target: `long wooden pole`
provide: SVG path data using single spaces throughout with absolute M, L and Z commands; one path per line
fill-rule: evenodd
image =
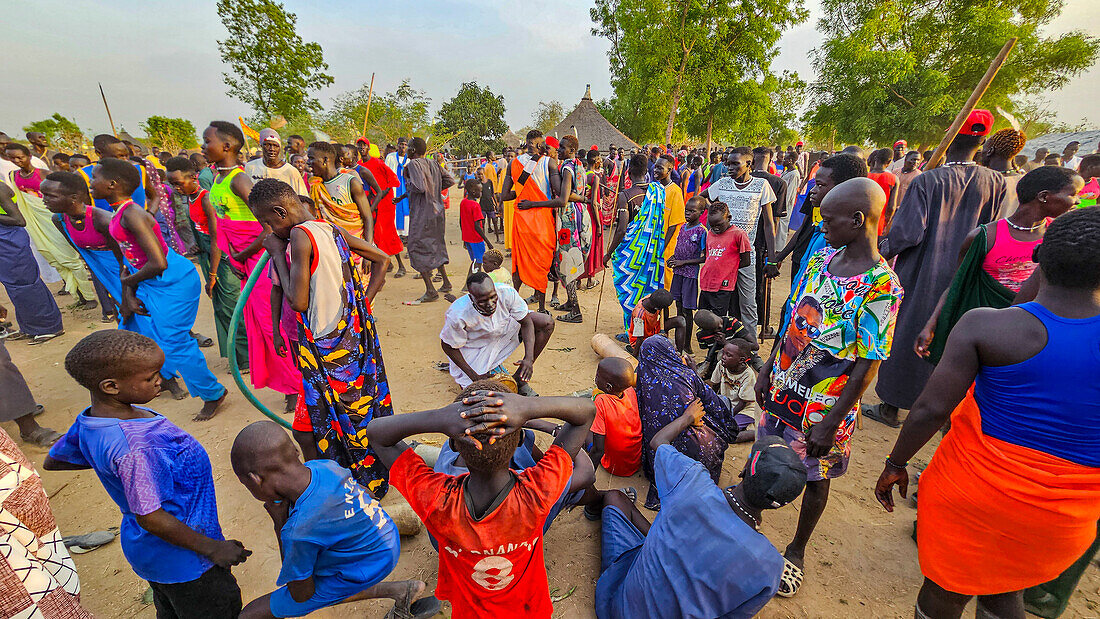
M 996 75 L 1006 60 L 1017 41 L 1017 37 L 1013 37 L 1006 42 L 999 53 L 993 60 L 982 79 L 981 79 L 947 131 L 928 162 L 924 169 L 929 170 L 939 166 L 943 159 L 947 148 L 957 135 L 963 124 L 975 108 Z
M 368 122 L 369 112 L 371 105 L 373 90 L 373 86 L 375 78 L 375 73 L 372 72 L 372 76 L 369 88 L 368 95 L 368 100 L 365 113 L 362 133 L 362 137 L 366 138 L 366 133 Z
M 101 83 L 98 83 L 101 95 L 112 130 L 113 135 L 117 138 L 118 136 L 108 104 Z

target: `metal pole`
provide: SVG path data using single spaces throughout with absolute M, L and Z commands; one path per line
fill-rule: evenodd
M 244 307 L 255 284 L 271 257 L 264 249 L 263 253 L 250 275 L 242 290 L 237 303 L 234 309 L 229 327 L 229 342 L 236 342 Z M 230 353 L 229 360 L 231 373 L 238 388 L 248 401 L 263 414 L 273 421 L 286 428 L 291 430 L 291 424 L 280 416 L 274 413 L 259 401 L 247 385 L 240 372 L 238 360 L 235 353 Z

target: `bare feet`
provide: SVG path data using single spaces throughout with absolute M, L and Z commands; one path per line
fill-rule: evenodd
M 217 414 L 218 410 L 225 400 L 228 394 L 227 389 L 219 399 L 212 401 L 206 401 L 200 411 L 193 417 L 193 421 L 205 421 L 211 419 Z
M 167 390 L 172 395 L 173 399 L 180 400 L 187 398 L 189 394 L 185 388 L 179 384 L 178 378 L 171 378 L 163 381 L 164 390 Z

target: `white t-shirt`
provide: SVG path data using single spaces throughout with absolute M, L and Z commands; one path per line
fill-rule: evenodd
M 247 162 L 244 168 L 245 172 L 254 182 L 266 178 L 272 178 L 283 181 L 290 185 L 299 195 L 308 196 L 308 191 L 301 174 L 295 167 L 285 161 L 279 168 L 271 168 L 264 164 L 262 158 Z
M 460 350 L 464 358 L 473 370 L 479 374 L 483 374 L 505 362 L 519 344 L 520 321 L 529 313 L 527 305 L 517 291 L 509 285 L 495 284 L 498 300 L 496 310 L 491 316 L 486 316 L 477 311 L 469 294 L 458 299 L 446 311 L 440 337 L 442 341 L 452 347 Z M 473 381 L 452 361 L 449 373 L 463 389 Z
M 1082 156 L 1075 155 L 1070 159 L 1063 163 L 1063 167 L 1065 167 L 1073 170 L 1077 170 L 1081 162 Z
M 776 201 L 776 196 L 766 178 L 752 176 L 746 184 L 740 185 L 731 177 L 725 176 L 709 186 L 707 192 L 709 199 L 723 202 L 728 206 L 731 217 L 731 222 L 746 232 L 751 243 L 755 243 L 755 239 L 762 206 L 768 205 Z

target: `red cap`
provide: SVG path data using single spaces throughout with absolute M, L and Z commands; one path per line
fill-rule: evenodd
M 547 136 L 544 141 L 547 146 L 557 149 L 561 145 L 558 139 L 552 136 Z
M 802 141 L 798 141 L 796 144 L 796 146 L 804 146 L 804 143 Z
M 363 137 L 359 137 L 356 141 L 357 144 L 360 143 L 367 145 L 368 147 L 370 146 L 370 142 L 367 138 Z
M 963 124 L 959 132 L 959 134 L 977 136 L 985 136 L 989 134 L 992 128 L 994 121 L 994 117 L 990 111 L 983 109 L 974 109 Z
M 591 146 L 589 150 L 593 150 L 597 151 L 599 150 L 598 146 L 594 144 L 594 145 Z
M 895 142 L 893 146 L 895 147 L 899 147 L 899 146 L 903 147 L 907 147 L 907 142 L 904 140 L 899 140 Z

